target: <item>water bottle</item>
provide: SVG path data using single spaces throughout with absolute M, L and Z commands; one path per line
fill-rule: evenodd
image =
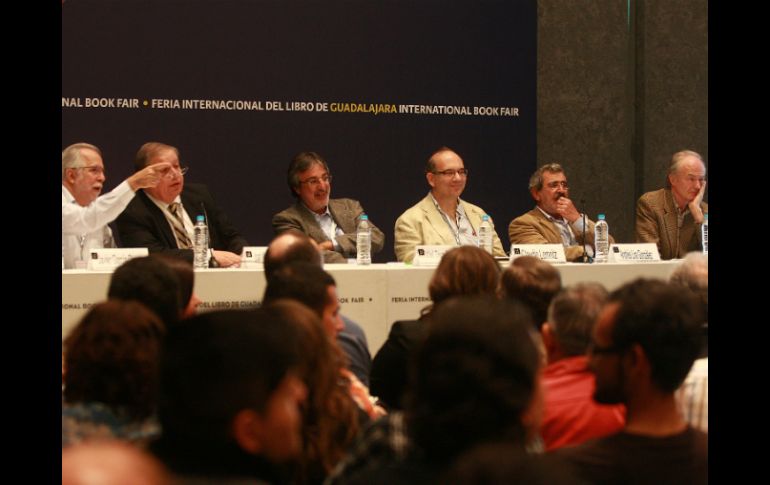
M 492 254 L 493 250 L 493 230 L 487 214 L 482 215 L 482 221 L 479 227 L 478 234 L 479 247 L 484 250 L 490 254 Z
M 704 220 L 701 226 L 701 238 L 702 250 L 703 254 L 708 254 L 708 214 L 704 214 Z
M 367 265 L 371 264 L 371 226 L 369 222 L 367 214 L 362 214 L 359 221 L 356 232 L 356 262 L 360 265 Z
M 609 249 L 609 234 L 608 225 L 605 219 L 605 214 L 598 214 L 598 220 L 595 225 L 594 234 L 594 247 L 595 249 L 594 262 L 599 263 L 605 263 L 608 261 Z
M 194 268 L 209 268 L 209 240 L 208 229 L 203 215 L 198 215 L 196 218 L 196 222 L 194 228 L 193 244 L 194 246 Z

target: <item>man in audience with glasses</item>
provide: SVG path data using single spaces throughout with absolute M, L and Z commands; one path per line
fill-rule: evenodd
M 536 203 L 536 208 L 512 220 L 509 226 L 509 237 L 511 244 L 563 244 L 567 261 L 581 261 L 585 255 L 593 258 L 594 222 L 583 216 L 569 198 L 569 187 L 564 169 L 557 163 L 548 163 L 535 170 L 529 181 L 529 191 Z M 610 235 L 610 244 L 614 244 L 614 239 Z
M 180 165 L 178 148 L 155 141 L 143 144 L 135 156 L 135 170 L 140 171 L 146 167 L 162 164 L 166 167 L 157 186 L 140 192 L 115 222 L 121 244 L 126 247 L 147 247 L 150 252 L 164 252 L 178 256 L 188 261 L 193 261 L 193 226 L 196 215 L 205 215 L 208 227 L 211 256 L 210 266 L 227 267 L 239 265 L 242 248 L 248 244 L 224 213 L 215 203 L 207 188 L 201 184 L 185 184 L 184 177 L 189 168 Z
M 395 252 L 398 261 L 410 262 L 414 259 L 415 245 L 449 245 L 453 246 L 470 245 L 478 246 L 478 229 L 485 211 L 481 208 L 460 199 L 467 181 L 468 171 L 459 155 L 449 148 L 441 147 L 429 157 L 426 167 L 426 179 L 432 190 L 419 202 L 405 211 L 397 220 L 395 226 Z M 505 253 L 490 216 L 490 223 L 493 229 L 493 256 L 505 257 Z
M 83 142 L 70 145 L 62 151 L 62 255 L 64 268 L 69 269 L 77 267 L 79 261 L 84 267 L 87 253 L 90 249 L 116 246 L 109 224 L 122 212 L 133 198 L 138 189 L 151 188 L 156 186 L 160 180 L 160 173 L 170 167 L 166 162 L 139 170 L 129 177 L 107 194 L 100 195 L 106 179 L 106 175 L 100 148 Z
M 346 263 L 348 258 L 356 258 L 356 230 L 359 218 L 365 212 L 359 201 L 345 198 L 339 199 L 330 199 L 332 176 L 324 159 L 316 152 L 301 152 L 292 159 L 287 174 L 287 182 L 291 193 L 297 200 L 291 207 L 273 216 L 272 225 L 276 235 L 290 229 L 294 229 L 304 233 L 319 244 L 325 263 Z M 384 234 L 370 220 L 371 232 L 371 253 L 375 254 L 382 250 L 384 243 Z

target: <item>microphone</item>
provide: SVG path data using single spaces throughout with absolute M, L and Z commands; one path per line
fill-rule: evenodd
M 587 252 L 586 227 L 586 215 L 584 209 L 582 212 L 582 220 L 583 224 L 582 229 L 583 246 L 584 252 L 582 258 L 582 263 L 590 263 L 591 259 Z M 581 207 L 584 208 L 585 206 L 585 199 L 580 198 Z
M 209 250 L 210 256 L 209 263 L 209 267 L 215 268 L 220 266 L 216 260 L 213 255 L 213 249 L 211 246 L 211 227 L 208 223 L 208 218 L 204 203 L 201 200 L 201 206 L 206 224 L 208 228 L 209 244 Z

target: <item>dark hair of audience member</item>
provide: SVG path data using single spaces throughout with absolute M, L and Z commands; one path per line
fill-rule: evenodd
M 164 326 L 156 315 L 139 302 L 111 300 L 93 305 L 64 341 L 66 376 L 64 398 L 67 403 L 88 402 L 99 402 L 126 413 L 130 418 L 141 419 L 149 417 L 155 410 L 158 381 L 158 370 Z
M 431 462 L 448 463 L 460 453 L 481 442 L 507 441 L 524 447 L 540 423 L 526 423 L 523 417 L 534 403 L 540 362 L 530 312 L 519 302 L 498 300 L 492 297 L 457 297 L 443 302 L 432 315 L 428 323 L 427 337 L 417 350 L 410 374 L 411 391 L 407 393 L 405 411 L 409 433 Z
M 333 277 L 317 265 L 303 261 L 296 261 L 280 266 L 268 279 L 263 299 L 263 305 L 281 298 L 290 298 L 300 301 L 321 316 L 328 303 L 328 286 L 337 286 Z
M 611 334 L 613 346 L 620 349 L 626 349 L 638 343 L 643 349 L 651 367 L 651 381 L 663 392 L 674 392 L 684 380 L 698 354 L 700 346 L 701 325 L 704 320 L 703 309 L 698 297 L 689 290 L 678 285 L 654 279 L 639 278 L 611 292 L 608 303 L 619 303 L 619 307 L 615 316 Z
M 108 298 L 112 299 L 131 300 L 139 301 L 152 310 L 160 317 L 167 326 L 176 324 L 185 306 L 180 298 L 179 281 L 174 271 L 166 264 L 159 264 L 159 259 L 149 256 L 130 259 L 117 268 L 112 274 L 108 290 Z
M 160 373 L 161 382 L 158 415 L 163 432 L 161 441 L 178 456 L 207 456 L 208 451 L 215 454 L 225 449 L 236 449 L 237 445 L 230 429 L 231 422 L 237 413 L 244 409 L 253 409 L 263 414 L 270 397 L 286 376 L 297 364 L 297 330 L 275 315 L 260 308 L 252 310 L 222 310 L 203 313 L 186 320 L 184 325 L 170 327 L 165 340 Z M 173 464 L 166 463 L 174 470 Z
M 494 295 L 499 283 L 500 266 L 491 255 L 482 249 L 472 246 L 461 246 L 447 251 L 443 256 L 429 283 L 428 291 L 432 301 L 431 305 L 422 310 L 422 316 L 426 316 L 432 312 L 436 305 L 453 296 Z
M 182 314 L 186 310 L 192 298 L 193 294 L 195 277 L 192 263 L 184 259 L 169 254 L 161 253 L 156 253 L 149 256 L 151 258 L 156 259 L 167 265 L 173 270 L 177 277 L 179 285 L 179 290 L 180 300 L 182 307 Z
M 309 483 L 320 482 L 342 458 L 359 432 L 361 418 L 368 419 L 360 410 L 341 381 L 340 370 L 344 365 L 344 357 L 336 342 L 329 337 L 316 314 L 303 304 L 291 299 L 279 299 L 264 307 L 267 312 L 279 314 L 281 318 L 298 329 L 300 362 L 297 369 L 308 390 L 308 396 L 303 411 L 303 454 L 296 479 L 298 483 Z
M 282 266 L 291 262 L 298 261 L 304 261 L 322 267 L 322 260 L 320 252 L 307 235 L 294 229 L 288 229 L 277 236 L 273 240 L 286 235 L 293 236 L 297 239 L 287 248 L 281 254 L 275 255 L 269 245 L 264 257 L 264 270 L 266 279 L 269 279 L 276 270 Z
M 548 308 L 552 299 L 562 288 L 561 276 L 558 270 L 549 263 L 532 256 L 522 256 L 515 259 L 508 268 L 503 271 L 500 281 L 500 296 L 509 299 L 518 299 L 528 306 L 532 312 L 535 326 L 538 330 L 546 320 Z

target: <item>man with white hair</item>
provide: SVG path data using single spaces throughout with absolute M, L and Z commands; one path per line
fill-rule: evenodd
M 685 150 L 674 154 L 671 160 L 667 177 L 667 187 L 643 194 L 637 202 L 635 232 L 637 243 L 656 243 L 662 260 L 684 257 L 690 251 L 701 250 L 700 229 L 709 206 L 703 200 L 706 184 L 706 168 L 701 155 L 693 151 Z
M 110 192 L 100 196 L 106 177 L 100 149 L 92 144 L 84 143 L 76 143 L 65 148 L 62 152 L 62 254 L 64 267 L 68 269 L 76 267 L 76 261 L 86 261 L 84 256 L 91 248 L 115 247 L 111 229 L 107 225 L 117 217 L 134 197 L 136 190 L 157 185 L 163 170 L 168 168 L 168 164 L 159 164 L 134 173 Z

